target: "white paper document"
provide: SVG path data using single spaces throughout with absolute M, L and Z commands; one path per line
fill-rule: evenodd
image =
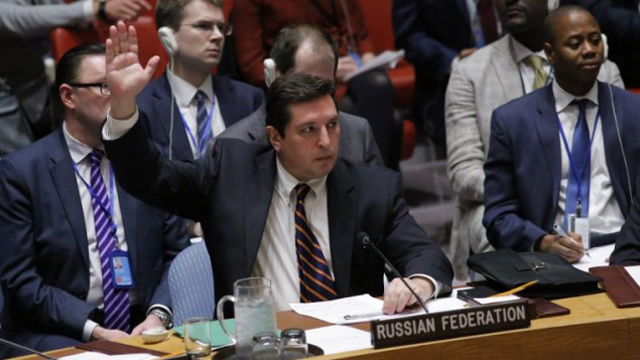
M 159 359 L 158 357 L 153 355 L 140 353 L 136 354 L 112 355 L 108 355 L 96 352 L 86 352 L 78 354 L 62 357 L 59 359 L 64 360 L 127 360 L 146 360 Z
M 318 346 L 323 349 L 325 355 L 359 350 L 372 348 L 371 341 L 371 336 L 369 332 L 357 329 L 348 326 L 334 325 L 314 329 L 306 331 L 307 343 Z
M 627 272 L 632 278 L 636 283 L 639 287 L 640 285 L 640 265 L 635 265 L 637 266 L 625 266 L 625 269 Z
M 589 268 L 599 266 L 605 266 L 609 265 L 606 260 L 610 257 L 615 247 L 615 244 L 605 245 L 606 246 L 595 247 L 587 250 L 586 254 L 578 262 L 573 264 L 574 267 L 578 269 L 583 271 L 588 272 Z
M 504 296 L 493 297 L 479 298 L 472 298 L 474 299 L 472 300 L 481 305 L 487 305 L 501 303 L 503 302 L 516 301 L 521 299 L 522 298 L 516 295 L 506 295 Z
M 366 64 L 354 71 L 346 75 L 345 76 L 345 81 L 348 81 L 354 77 L 364 72 L 377 68 L 382 67 L 395 68 L 396 64 L 403 58 L 405 54 L 404 50 L 393 51 L 387 50 L 377 56 Z
M 411 316 L 425 313 L 423 309 L 419 307 L 412 307 L 411 309 L 395 315 L 384 315 L 382 311 L 383 301 L 375 298 L 367 294 L 323 302 L 305 303 L 294 303 L 290 304 L 292 309 L 298 314 L 315 318 L 329 323 L 338 324 L 348 324 L 366 322 L 379 319 L 382 320 Z M 460 309 L 466 306 L 466 303 L 454 297 L 443 298 L 431 300 L 426 303 L 427 307 L 430 312 L 440 312 Z

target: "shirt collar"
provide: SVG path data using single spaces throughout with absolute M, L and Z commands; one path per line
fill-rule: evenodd
M 598 104 L 598 89 L 597 82 L 595 82 L 591 89 L 583 96 L 576 96 L 569 93 L 563 89 L 558 85 L 557 81 L 553 80 L 553 93 L 555 98 L 556 108 L 556 112 L 559 113 L 566 109 L 572 102 L 574 100 L 587 99 L 597 106 Z
M 72 159 L 74 163 L 78 164 L 88 156 L 94 149 L 76 139 L 69 133 L 65 122 L 63 122 L 63 131 L 64 137 Z M 103 145 L 99 149 L 104 150 Z
M 297 185 L 301 183 L 301 182 L 288 172 L 276 156 L 277 173 L 276 190 L 283 199 L 290 200 L 291 195 Z M 320 196 L 326 192 L 326 185 L 327 175 L 320 178 L 311 180 L 305 183 L 309 186 L 316 197 Z
M 201 90 L 206 94 L 209 101 L 211 101 L 214 96 L 211 76 L 207 76 L 205 80 L 198 89 L 191 84 L 174 74 L 169 70 L 167 70 L 167 78 L 178 105 L 182 107 L 187 107 L 191 104 L 197 91 Z
M 515 56 L 516 63 L 519 63 L 527 58 L 532 55 L 536 55 L 544 60 L 545 63 L 549 63 L 548 62 L 545 51 L 541 50 L 537 52 L 533 52 L 518 41 L 511 35 L 510 40 L 511 47 Z

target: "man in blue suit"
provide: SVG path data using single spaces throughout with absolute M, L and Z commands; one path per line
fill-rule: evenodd
M 228 127 L 258 109 L 264 103 L 264 96 L 261 89 L 220 76 L 212 75 L 211 71 L 220 61 L 226 35 L 231 35 L 232 27 L 225 23 L 222 0 L 193 0 L 189 1 L 159 0 L 156 11 L 156 20 L 161 40 L 172 39 L 173 45 L 165 47 L 171 58 L 170 68 L 161 77 L 151 82 L 137 98 L 142 121 L 146 125 L 149 135 L 153 141 L 160 145 L 165 155 L 171 154 L 174 159 L 184 160 L 200 158 L 205 152 L 206 145 L 216 136 Z M 173 110 L 173 129 L 171 123 Z
M 636 175 L 638 168 L 636 159 L 640 156 L 640 125 L 637 120 L 640 115 L 640 98 L 608 84 L 595 81 L 604 58 L 604 48 L 598 24 L 586 10 L 580 7 L 570 6 L 557 9 L 546 18 L 547 41 L 544 45 L 545 52 L 555 71 L 555 80 L 552 84 L 498 108 L 493 114 L 489 150 L 485 168 L 485 212 L 483 221 L 490 242 L 497 248 L 509 248 L 519 251 L 535 250 L 558 253 L 573 263 L 582 257 L 589 236 L 591 246 L 598 246 L 614 241 L 628 213 L 634 190 L 631 179 Z M 568 229 L 569 237 L 554 234 L 553 225 Z
M 89 43 L 71 50 L 59 61 L 56 77 L 61 102 L 65 109 L 63 126 L 43 139 L 0 160 L 0 253 L 0 282 L 6 301 L 2 313 L 1 337 L 41 351 L 76 345 L 82 341 L 119 338 L 140 333 L 147 328 L 170 325 L 171 312 L 167 276 L 168 267 L 173 257 L 189 244 L 184 228 L 175 226 L 175 217 L 144 204 L 122 190 L 114 179 L 109 159 L 103 155 L 100 132 L 109 104 L 109 90 L 105 82 L 105 50 L 103 45 Z M 0 357 L 22 355 L 18 353 L 4 353 L 0 348 Z
M 407 58 L 416 68 L 416 85 L 413 115 L 421 130 L 425 125 L 425 121 L 429 123 L 427 131 L 432 132 L 435 141 L 444 146 L 445 141 L 444 114 L 445 92 L 454 59 L 463 58 L 473 53 L 476 49 L 490 43 L 498 38 L 496 18 L 491 0 L 468 1 L 464 0 L 393 0 L 393 23 L 397 48 L 405 49 Z

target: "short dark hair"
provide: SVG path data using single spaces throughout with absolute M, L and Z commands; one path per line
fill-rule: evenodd
M 285 129 L 287 125 L 291 120 L 290 105 L 312 101 L 327 95 L 333 97 L 335 90 L 334 82 L 308 74 L 291 72 L 277 78 L 269 88 L 267 93 L 266 108 L 267 117 L 265 125 L 274 127 L 283 138 L 285 137 Z
M 158 0 L 156 7 L 156 11 L 155 15 L 156 19 L 156 25 L 157 29 L 166 26 L 171 28 L 177 31 L 181 22 L 182 22 L 184 15 L 183 8 L 194 0 Z M 224 7 L 224 0 L 199 0 L 210 3 L 215 6 L 220 8 Z
M 283 74 L 292 70 L 295 66 L 295 57 L 298 50 L 302 43 L 309 41 L 316 47 L 323 46 L 328 46 L 334 54 L 334 74 L 337 68 L 339 57 L 339 50 L 337 44 L 332 37 L 328 33 L 317 27 L 309 25 L 293 25 L 282 28 L 274 40 L 274 44 L 269 55 L 274 61 L 278 70 Z
M 55 83 L 57 96 L 55 97 L 54 108 L 56 116 L 63 116 L 64 112 L 64 107 L 61 101 L 60 96 L 59 89 L 62 84 L 69 84 L 77 81 L 79 67 L 84 58 L 90 56 L 105 55 L 105 45 L 102 43 L 86 43 L 75 47 L 65 53 L 58 62 L 56 69 Z
M 550 12 L 545 19 L 543 27 L 544 27 L 544 31 L 545 41 L 550 44 L 554 45 L 557 39 L 558 31 L 558 23 L 560 19 L 565 17 L 572 13 L 579 12 L 581 13 L 584 12 L 592 16 L 590 12 L 584 8 L 580 6 L 576 5 L 569 5 L 565 6 L 562 6 Z

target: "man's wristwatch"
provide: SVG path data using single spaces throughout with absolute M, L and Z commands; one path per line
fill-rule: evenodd
M 157 307 L 152 309 L 149 313 L 150 315 L 154 315 L 158 317 L 161 321 L 163 326 L 168 330 L 172 328 L 173 326 L 173 322 L 171 314 L 162 308 Z
M 106 0 L 99 0 L 98 17 L 103 20 L 105 21 L 109 21 L 108 16 L 106 12 Z

